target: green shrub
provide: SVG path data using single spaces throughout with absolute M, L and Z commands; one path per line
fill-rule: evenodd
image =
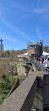
M 6 75 L 4 73 L 2 76 L 3 79 L 6 79 Z
M 2 79 L 0 81 L 0 103 L 1 105 L 8 94 L 15 83 L 16 81 L 16 77 L 13 77 L 13 80 L 11 75 L 9 76 L 7 76 L 3 74 L 2 77 Z
M 6 96 L 6 95 L 2 93 L 0 96 L 0 104 L 2 104 Z
M 1 93 L 5 94 L 8 94 L 10 90 L 5 90 Z
M 5 94 L 2 94 L 2 99 L 4 100 L 6 96 Z
M 1 97 L 0 99 L 0 104 L 4 103 L 3 102 L 3 99 Z
M 4 89 L 6 84 L 6 82 L 4 81 L 0 81 L 0 88 Z

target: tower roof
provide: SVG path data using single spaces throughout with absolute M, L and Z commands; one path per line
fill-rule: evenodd
M 38 42 L 28 42 L 27 45 L 32 47 L 32 46 L 36 45 L 40 46 L 42 45 Z
M 0 41 L 3 41 L 1 38 Z

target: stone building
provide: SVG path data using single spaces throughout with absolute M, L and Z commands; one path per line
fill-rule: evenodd
M 43 41 L 40 40 L 40 42 L 31 42 L 27 43 L 28 49 L 28 54 L 32 55 L 32 57 L 37 57 L 37 58 L 41 56 L 43 51 Z

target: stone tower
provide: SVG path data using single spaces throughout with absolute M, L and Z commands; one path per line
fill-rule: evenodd
M 4 47 L 2 42 L 4 41 L 1 39 L 0 40 L 0 51 L 3 51 Z

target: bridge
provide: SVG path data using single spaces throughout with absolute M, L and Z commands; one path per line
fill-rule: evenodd
M 32 61 L 32 63 L 36 66 L 37 70 L 38 71 L 32 72 L 30 72 L 26 78 L 13 92 L 7 99 L 6 98 L 4 102 L 0 107 L 0 111 L 49 111 L 49 98 L 48 100 L 49 96 L 49 74 L 43 71 L 43 69 L 41 65 L 38 65 L 40 64 L 36 62 L 38 61 Z

